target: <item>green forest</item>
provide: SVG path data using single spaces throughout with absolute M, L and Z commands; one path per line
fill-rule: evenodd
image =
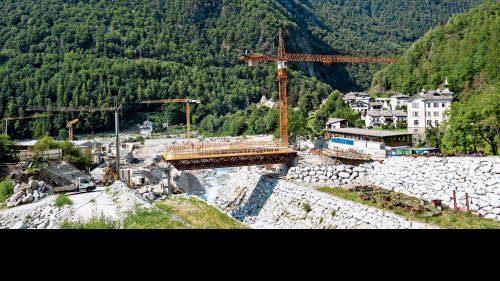
M 435 89 L 442 86 L 447 76 L 450 86 L 450 90 L 457 93 L 479 88 L 481 84 L 498 82 L 500 78 L 500 2 L 488 2 L 478 8 L 467 13 L 454 15 L 444 26 L 439 26 L 426 33 L 424 37 L 413 44 L 404 54 L 398 64 L 390 65 L 375 75 L 371 86 L 381 86 L 385 88 L 412 95 L 420 89 Z
M 247 50 L 276 53 L 277 40 L 271 41 L 280 29 L 284 31 L 287 52 L 356 55 L 394 55 L 400 53 L 415 39 L 436 23 L 447 20 L 451 14 L 476 6 L 483 1 L 411 1 L 394 0 L 383 4 L 379 1 L 306 1 L 298 2 L 262 0 L 175 1 L 101 0 L 5 0 L 0 3 L 0 114 L 2 118 L 32 115 L 25 108 L 35 105 L 70 106 L 108 106 L 113 102 L 107 98 L 117 96 L 119 105 L 123 103 L 120 127 L 125 128 L 146 120 L 146 113 L 160 112 L 172 124 L 185 123 L 185 104 L 151 105 L 138 104 L 144 100 L 171 98 L 201 99 L 201 104 L 193 106 L 191 123 L 208 124 L 211 119 L 221 120 L 227 116 L 242 114 L 248 119 L 256 110 L 246 109 L 246 97 L 254 104 L 264 95 L 277 99 L 276 65 L 264 62 L 260 67 L 251 68 L 237 58 L 238 54 Z M 289 104 L 292 108 L 300 104 L 301 111 L 317 109 L 322 100 L 335 90 L 346 91 L 368 88 L 371 75 L 382 66 L 341 64 L 326 66 L 319 63 L 298 63 L 290 65 L 288 89 Z M 9 121 L 8 130 L 13 139 L 29 138 L 41 131 L 53 136 L 67 136 L 66 123 L 76 118 L 80 119 L 75 128 L 76 133 L 114 130 L 114 118 L 111 112 L 55 113 L 55 116 Z M 245 131 L 268 132 L 278 124 L 270 124 L 269 128 L 245 123 Z M 275 120 L 273 110 L 267 110 L 267 120 Z M 5 122 L 0 128 L 5 131 Z

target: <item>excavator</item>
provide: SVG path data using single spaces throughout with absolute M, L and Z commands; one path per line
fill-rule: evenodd
M 106 171 L 105 172 L 104 179 L 106 179 L 109 174 L 112 174 L 114 176 L 114 180 L 116 181 L 120 178 L 119 177 L 116 171 L 116 162 L 112 156 L 107 156 L 105 159 L 107 163 Z

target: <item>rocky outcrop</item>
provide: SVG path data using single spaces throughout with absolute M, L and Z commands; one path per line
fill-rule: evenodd
M 241 221 L 252 227 L 261 228 L 399 228 L 403 229 L 414 228 L 433 228 L 431 226 L 416 222 L 410 221 L 388 212 L 361 204 L 346 200 L 303 186 L 284 180 L 269 177 L 265 175 L 242 169 L 237 171 L 227 183 L 219 192 L 219 198 L 217 203 L 221 209 Z
M 456 191 L 457 204 L 461 207 L 466 207 L 465 194 L 468 193 L 470 200 L 470 208 L 481 213 L 487 218 L 500 220 L 500 158 L 496 157 L 479 158 L 465 157 L 451 157 L 447 158 L 427 157 L 414 158 L 410 157 L 393 157 L 386 160 L 381 164 L 376 165 L 374 171 L 369 178 L 371 182 L 380 187 L 413 196 L 431 200 L 436 199 L 441 200 L 445 204 L 453 207 L 453 192 Z

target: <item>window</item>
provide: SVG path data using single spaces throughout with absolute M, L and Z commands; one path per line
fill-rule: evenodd
M 413 112 L 413 116 L 416 117 L 418 117 L 418 115 L 419 117 L 418 112 Z
M 427 116 L 430 117 L 431 116 L 431 112 L 427 112 Z
M 419 125 L 419 121 L 418 120 L 414 120 L 414 125 L 417 126 Z
M 442 103 L 442 107 L 446 107 L 446 103 Z
M 427 120 L 427 125 L 430 126 L 431 126 L 431 120 Z
M 439 117 L 439 112 L 437 111 L 434 112 L 434 117 Z
M 439 123 L 439 121 L 437 120 L 435 120 L 435 126 L 438 127 Z
M 427 107 L 431 107 L 431 104 L 429 103 L 427 103 Z
M 419 128 L 414 128 L 414 132 L 419 132 Z
M 417 102 L 413 102 L 415 103 L 412 103 L 412 107 L 415 108 L 419 108 L 419 104 Z
M 439 107 L 439 103 L 434 103 L 434 107 Z

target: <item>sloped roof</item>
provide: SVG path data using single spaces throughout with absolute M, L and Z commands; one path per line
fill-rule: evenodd
M 390 101 L 390 98 L 376 98 L 375 101 Z
M 370 104 L 369 102 L 370 106 L 383 106 L 383 103 L 381 102 L 370 102 Z
M 324 124 L 327 125 L 328 125 L 336 123 L 341 121 L 345 121 L 345 119 L 337 118 L 331 118 Z
M 422 93 L 422 92 L 410 98 L 409 100 L 411 100 L 417 97 L 424 98 L 422 99 L 429 100 L 452 100 L 452 98 L 448 95 L 453 95 L 454 93 L 450 91 L 442 90 L 430 90 Z
M 408 98 L 411 96 L 402 94 L 400 93 L 396 93 L 398 94 L 391 96 L 394 98 Z
M 382 116 L 387 117 L 394 117 L 392 116 L 399 117 L 406 117 L 407 115 L 407 113 L 405 111 L 401 110 L 370 110 L 369 112 L 368 110 L 366 115 L 376 117 Z

